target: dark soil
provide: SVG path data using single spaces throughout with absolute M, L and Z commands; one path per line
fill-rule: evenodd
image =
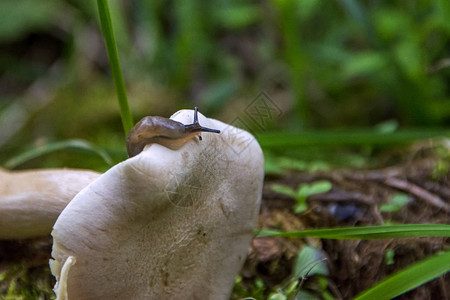
M 448 173 L 438 179 L 431 179 L 437 161 L 431 158 L 419 158 L 394 167 L 370 171 L 364 170 L 342 170 L 329 173 L 292 173 L 277 177 L 266 177 L 263 200 L 259 223 L 262 229 L 295 230 L 351 226 L 378 225 L 390 222 L 405 224 L 412 223 L 431 223 L 448 224 L 450 208 L 450 177 Z M 350 299 L 389 275 L 410 265 L 440 250 L 448 249 L 450 240 L 445 238 L 422 238 L 363 240 L 289 239 L 274 237 L 254 238 L 249 257 L 242 272 L 244 286 L 253 282 L 257 276 L 264 281 L 268 291 L 280 286 L 291 273 L 296 255 L 304 244 L 321 248 L 326 252 L 329 271 L 328 284 L 329 292 L 337 299 Z M 301 183 L 313 182 L 319 180 L 332 181 L 333 189 L 328 193 L 311 196 L 308 200 L 308 210 L 300 214 L 293 214 L 294 200 L 289 197 L 273 192 L 270 186 L 275 183 L 287 185 L 295 189 Z M 395 299 L 450 299 L 450 276 L 442 276 Z M 381 213 L 378 208 L 399 191 L 409 196 L 409 203 L 394 213 Z M 386 264 L 386 250 L 392 250 L 395 254 L 393 264 Z

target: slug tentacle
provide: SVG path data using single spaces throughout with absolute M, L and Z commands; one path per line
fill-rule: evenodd
M 195 106 L 194 115 L 194 120 L 192 124 L 185 125 L 179 122 L 169 119 L 157 116 L 147 116 L 140 120 L 132 129 L 128 135 L 126 144 L 127 148 L 128 156 L 132 157 L 140 153 L 147 144 L 157 143 L 166 147 L 174 150 L 178 149 L 195 136 L 197 136 L 201 139 L 200 133 L 203 132 L 220 133 L 220 130 L 203 127 L 199 124 L 198 117 L 198 108 Z
M 193 123 L 188 125 L 184 125 L 186 129 L 186 131 L 191 133 L 194 132 L 205 132 L 220 133 L 220 130 L 212 129 L 204 127 L 203 127 L 199 124 L 198 117 L 198 109 L 196 106 L 194 109 L 194 119 Z

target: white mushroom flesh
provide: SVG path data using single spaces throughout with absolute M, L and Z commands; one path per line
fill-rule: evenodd
M 221 130 L 221 134 L 203 133 L 201 142 L 197 137 L 191 140 L 179 150 L 171 150 L 158 144 L 148 145 L 140 154 L 113 167 L 76 196 L 58 218 L 52 233 L 54 240 L 51 264 L 52 272 L 58 281 L 54 289 L 59 299 L 77 300 L 102 299 L 228 299 L 236 276 L 244 262 L 256 223 L 260 205 L 263 181 L 263 155 L 260 147 L 252 135 L 242 130 L 199 114 L 199 121 L 202 126 Z M 193 110 L 181 110 L 170 118 L 185 124 L 192 124 Z
M 74 196 L 90 183 L 101 175 L 92 171 L 63 169 L 51 169 L 19 171 L 8 171 L 0 169 L 0 239 L 19 239 L 30 238 L 49 235 L 58 216 Z

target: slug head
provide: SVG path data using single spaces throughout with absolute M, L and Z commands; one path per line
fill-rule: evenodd
M 211 128 L 203 127 L 199 124 L 198 117 L 198 109 L 196 106 L 194 109 L 194 119 L 193 123 L 188 125 L 184 125 L 185 127 L 186 132 L 190 133 L 189 134 L 197 132 L 203 132 L 220 133 L 220 130 L 212 129 Z M 201 135 L 200 138 L 201 140 Z

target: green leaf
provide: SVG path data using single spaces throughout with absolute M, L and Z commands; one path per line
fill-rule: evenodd
M 320 8 L 321 3 L 320 1 L 312 0 L 304 0 L 300 1 L 296 1 L 296 8 L 295 8 L 297 16 L 300 20 L 305 20 L 314 16 L 315 12 L 316 14 Z M 285 1 L 283 2 L 287 2 L 289 1 Z
M 296 199 L 297 193 L 291 188 L 287 186 L 278 184 L 273 184 L 271 187 L 273 191 L 274 191 L 281 194 L 287 195 L 295 199 Z
M 228 5 L 230 6 L 218 10 L 216 17 L 217 21 L 223 26 L 227 28 L 236 29 L 242 28 L 250 25 L 256 22 L 260 17 L 260 12 L 257 6 L 251 5 Z
M 298 159 L 296 158 L 283 156 L 277 157 L 269 153 L 265 153 L 265 169 L 266 173 L 281 174 L 285 170 L 295 170 L 312 172 L 321 171 L 326 171 L 330 169 L 329 165 L 326 161 L 322 160 L 312 160 Z
M 396 120 L 388 120 L 378 124 L 375 126 L 375 130 L 381 133 L 385 133 L 387 134 L 395 132 L 398 129 L 399 125 L 398 121 Z
M 283 293 L 288 297 L 290 297 L 297 289 L 297 287 L 300 281 L 299 279 L 294 277 L 294 279 L 291 278 L 291 279 L 290 283 L 289 281 L 285 288 L 282 288 Z
M 422 59 L 421 55 L 423 55 L 420 50 L 420 46 L 413 40 L 405 40 L 405 41 L 397 44 L 394 49 L 394 54 L 399 65 L 408 76 L 409 77 L 416 78 L 423 74 L 424 70 Z
M 265 154 L 264 157 L 264 168 L 265 174 L 282 174 L 284 170 L 283 166 L 280 164 L 279 159 L 272 155 Z
M 329 273 L 326 264 L 322 261 L 325 257 L 324 253 L 320 250 L 309 246 L 304 246 L 300 252 L 297 258 L 294 268 L 294 273 L 295 278 L 300 278 L 304 276 L 322 275 L 327 276 Z
M 29 0 L 23 0 L 19 1 L 11 0 L 2 0 L 0 3 L 0 41 L 7 41 L 17 39 L 21 37 L 30 31 L 40 29 L 51 26 L 52 22 L 56 20 L 58 9 L 61 9 L 61 4 L 54 0 L 39 1 Z
M 304 202 L 300 203 L 299 203 L 295 206 L 294 211 L 295 213 L 299 213 L 304 212 L 307 208 L 307 204 Z
M 283 232 L 272 230 L 261 230 L 258 235 L 258 237 L 271 236 L 276 236 L 296 238 L 311 237 L 315 237 L 327 239 L 372 239 L 395 238 L 422 237 L 450 237 L 450 225 L 440 224 L 402 224 L 398 225 L 365 226 L 327 229 L 318 229 L 298 231 Z
M 389 202 L 389 203 L 381 205 L 380 207 L 380 211 L 383 212 L 396 212 L 399 210 L 409 202 L 409 198 L 406 194 L 398 193 L 392 197 L 392 198 Z
M 305 160 L 300 160 L 292 158 L 286 157 L 280 157 L 279 160 L 280 165 L 287 169 L 291 169 L 296 170 L 303 171 L 307 170 L 308 166 L 308 165 Z
M 450 271 L 450 251 L 436 254 L 409 267 L 400 271 L 384 280 L 375 286 L 357 296 L 354 300 L 377 299 L 390 299 L 402 294 L 419 286 Z
M 382 71 L 385 67 L 387 65 L 385 57 L 379 53 L 372 51 L 368 51 L 358 54 L 354 55 L 351 60 L 349 60 L 344 69 L 342 73 L 345 78 L 349 79 L 356 76 L 361 76 L 370 75 Z
M 320 298 L 316 296 L 315 296 L 309 292 L 301 290 L 300 290 L 298 294 L 296 295 L 295 299 L 298 300 L 320 300 Z
M 394 264 L 395 251 L 392 249 L 387 249 L 385 252 L 385 261 L 386 265 L 390 265 Z
M 49 153 L 62 150 L 71 149 L 81 149 L 98 155 L 102 157 L 105 162 L 110 165 L 112 164 L 112 160 L 106 151 L 84 140 L 80 140 L 72 139 L 73 140 L 68 140 L 57 142 L 52 143 L 26 151 L 12 158 L 5 163 L 4 167 L 8 169 L 13 169 L 22 164 L 30 160 Z
M 450 2 L 447 0 L 440 0 L 438 1 L 437 2 L 437 6 L 436 13 L 437 11 L 439 18 L 440 16 L 439 20 L 442 26 L 447 29 L 447 32 L 450 32 L 450 24 L 448 21 L 450 18 Z
M 319 181 L 309 184 L 302 184 L 298 190 L 298 194 L 299 198 L 305 198 L 315 194 L 325 193 L 331 190 L 332 186 L 331 182 L 327 181 L 323 180 L 325 181 Z
M 269 295 L 268 299 L 271 300 L 287 300 L 286 294 L 285 296 L 282 292 L 276 292 L 278 293 L 274 293 L 270 295 Z

